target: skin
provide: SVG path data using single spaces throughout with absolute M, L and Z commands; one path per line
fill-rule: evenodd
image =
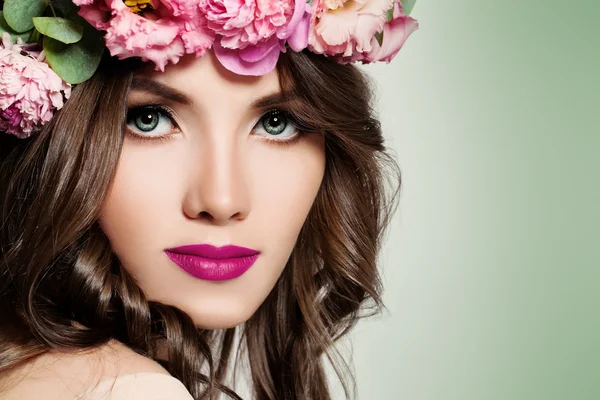
M 203 57 L 186 59 L 162 73 L 144 70 L 138 77 L 147 81 L 134 83 L 128 102 L 130 107 L 149 104 L 166 106 L 172 110 L 175 123 L 172 130 L 166 121 L 156 132 L 167 133 L 164 137 L 141 140 L 134 133 L 140 133 L 134 121 L 129 123 L 115 179 L 100 219 L 100 224 L 119 259 L 135 278 L 149 299 L 176 306 L 188 313 L 199 327 L 213 329 L 234 327 L 249 319 L 269 294 L 284 269 L 323 179 L 325 164 L 324 140 L 320 135 L 300 133 L 299 140 L 286 145 L 268 140 L 283 140 L 293 136 L 293 128 L 278 136 L 271 135 L 262 127 L 261 118 L 271 107 L 257 109 L 252 106 L 258 99 L 281 92 L 276 70 L 262 77 L 242 77 L 225 70 L 210 53 Z M 246 273 L 236 279 L 218 282 L 201 280 L 184 272 L 166 256 L 163 250 L 189 244 L 234 245 L 251 248 L 262 252 L 257 261 Z M 162 97 L 148 89 L 148 80 L 162 84 L 188 98 L 188 104 Z
M 249 319 L 266 298 L 284 269 L 323 179 L 325 164 L 323 136 L 301 133 L 297 140 L 285 145 L 267 139 L 280 140 L 296 137 L 293 126 L 274 138 L 262 127 L 261 117 L 273 107 L 252 107 L 257 100 L 281 92 L 276 70 L 262 77 L 243 77 L 235 75 L 221 67 L 211 53 L 199 59 L 189 58 L 159 74 L 150 69 L 140 72 L 128 99 L 130 109 L 151 104 L 170 108 L 174 122 L 164 117 L 156 130 L 149 133 L 137 130 L 134 117 L 129 120 L 117 172 L 99 221 L 118 258 L 135 278 L 148 298 L 176 306 L 188 313 L 199 327 L 213 329 L 233 327 Z M 107 344 L 87 351 L 68 354 L 52 350 L 0 378 L 1 398 L 8 400 L 41 399 L 55 400 L 73 398 L 104 380 L 135 373 L 169 374 L 160 365 L 113 340 Z M 204 281 L 187 274 L 167 257 L 163 250 L 190 244 L 236 245 L 261 251 L 258 261 L 242 276 L 228 281 Z M 171 92 L 167 99 L 155 91 L 157 81 Z M 143 141 L 135 133 L 146 135 Z

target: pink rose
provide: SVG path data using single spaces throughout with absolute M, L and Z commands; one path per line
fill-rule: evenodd
M 311 9 L 305 0 L 278 0 L 274 1 L 262 0 L 201 0 L 200 7 L 207 20 L 208 27 L 218 35 L 214 45 L 214 52 L 221 63 L 232 72 L 243 75 L 262 75 L 274 69 L 278 60 L 280 53 L 286 51 L 286 42 L 295 51 L 300 51 L 307 47 Z
M 27 46 L 20 43 L 13 44 L 9 34 L 5 32 L 2 37 L 2 43 L 0 47 L 0 130 L 21 138 L 26 138 L 40 130 L 42 126 L 51 120 L 55 111 L 61 109 L 71 93 L 71 86 L 63 81 L 47 64 L 41 61 L 44 57 L 43 53 L 36 52 L 26 53 Z
M 175 64 L 185 54 L 194 54 L 198 57 L 204 55 L 211 46 L 214 40 L 214 34 L 206 29 L 206 25 L 197 5 L 197 0 L 152 0 L 148 8 L 137 13 L 125 4 L 123 0 L 73 0 L 74 4 L 81 6 L 79 14 L 93 26 L 98 29 L 106 31 L 105 39 L 107 47 L 112 55 L 120 58 L 139 57 L 144 61 L 151 61 L 155 63 L 158 70 L 164 71 L 165 67 L 169 62 Z

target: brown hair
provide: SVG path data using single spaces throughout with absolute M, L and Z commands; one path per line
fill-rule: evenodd
M 240 399 L 224 382 L 236 345 L 236 333 L 240 333 L 240 348 L 248 351 L 255 399 L 330 399 L 322 358 L 325 354 L 337 367 L 333 344 L 348 331 L 370 304 L 375 312 L 381 307 L 381 286 L 376 263 L 382 236 L 397 202 L 401 179 L 397 165 L 386 153 L 380 127 L 371 107 L 371 89 L 365 76 L 353 65 L 341 65 L 311 53 L 283 53 L 278 68 L 282 89 L 295 91 L 298 98 L 290 110 L 306 129 L 326 136 L 326 171 L 321 187 L 284 272 L 264 303 L 243 327 L 216 331 L 198 329 L 187 314 L 172 306 L 149 301 L 129 273 L 118 262 L 96 221 L 115 173 L 121 148 L 127 96 L 136 64 L 107 58 L 93 79 L 75 88 L 72 97 L 41 133 L 31 140 L 22 140 L 0 133 L 0 362 L 0 375 L 52 349 L 68 352 L 97 346 L 114 339 L 159 362 L 174 376 L 182 381 L 196 399 L 214 398 L 221 392 Z M 346 383 L 349 368 L 335 367 L 348 397 L 352 397 L 354 386 Z M 157 346 L 159 341 L 167 347 L 167 357 L 159 357 Z

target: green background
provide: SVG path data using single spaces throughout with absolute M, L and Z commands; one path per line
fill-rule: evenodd
M 352 336 L 352 350 L 360 399 L 452 400 L 479 399 L 570 399 L 600 400 L 600 94 L 600 1 L 533 1 L 506 2 L 474 0 L 435 1 L 419 0 L 412 13 L 421 25 L 391 64 L 365 67 L 376 79 L 380 114 L 389 144 L 403 171 L 403 187 L 399 210 L 393 223 L 382 259 L 387 310 L 381 317 L 361 322 Z

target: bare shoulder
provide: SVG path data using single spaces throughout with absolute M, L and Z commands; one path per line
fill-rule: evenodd
M 169 375 L 167 371 L 159 364 L 153 360 L 139 354 L 121 343 L 114 341 L 103 346 L 90 350 L 74 353 L 60 353 L 52 352 L 44 355 L 32 362 L 16 369 L 6 376 L 0 378 L 0 398 L 7 400 L 37 400 L 42 398 L 50 400 L 75 398 L 79 394 L 95 386 L 102 381 L 121 376 L 140 373 L 157 373 Z

